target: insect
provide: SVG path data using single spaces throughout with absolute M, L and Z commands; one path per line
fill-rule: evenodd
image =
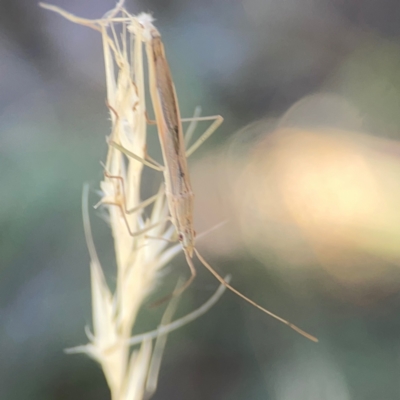
M 140 14 L 135 20 L 142 32 L 142 36 L 145 44 L 148 62 L 150 94 L 154 110 L 164 163 L 163 171 L 165 184 L 165 192 L 172 222 L 175 227 L 187 261 L 191 271 L 191 275 L 184 285 L 175 290 L 172 295 L 182 293 L 192 282 L 196 275 L 196 270 L 192 260 L 195 253 L 201 262 L 213 275 L 216 279 L 234 293 L 260 310 L 288 326 L 292 329 L 314 342 L 318 341 L 315 337 L 307 333 L 293 324 L 264 308 L 234 288 L 208 264 L 195 247 L 195 232 L 193 224 L 194 194 L 192 190 L 187 162 L 187 156 L 191 153 L 214 132 L 222 122 L 222 117 L 213 117 L 197 118 L 197 120 L 215 119 L 214 122 L 186 153 L 178 101 L 169 66 L 165 54 L 164 46 L 159 32 L 152 23 L 152 17 L 147 14 Z M 130 157 L 139 158 L 124 149 L 120 145 L 111 143 Z

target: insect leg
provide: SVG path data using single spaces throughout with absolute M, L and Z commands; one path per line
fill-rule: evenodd
M 185 253 L 185 256 L 191 272 L 191 275 L 188 279 L 184 284 L 173 291 L 173 292 L 151 304 L 150 307 L 155 307 L 174 297 L 182 294 L 191 284 L 195 278 L 197 274 L 197 272 L 194 265 L 192 260 L 189 256 L 189 255 Z
M 126 215 L 131 214 L 143 209 L 157 200 L 161 196 L 164 194 L 163 184 L 160 186 L 160 190 L 156 195 L 152 196 L 131 209 L 127 209 L 125 190 L 124 180 L 122 176 L 114 175 L 109 174 L 105 168 L 104 172 L 105 176 L 110 179 L 115 179 L 119 181 L 121 189 L 123 201 L 114 201 L 100 202 L 97 204 L 104 204 L 117 206 L 120 210 L 130 236 L 137 236 L 137 232 L 133 232 L 128 222 Z M 156 225 L 152 225 L 153 228 Z M 143 233 L 141 230 L 139 233 Z M 98 206 L 96 204 L 95 208 Z
M 203 121 L 212 120 L 214 121 L 211 125 L 195 142 L 186 152 L 186 157 L 188 157 L 196 151 L 201 145 L 203 143 L 211 136 L 222 123 L 223 121 L 223 117 L 218 115 L 219 116 L 199 117 L 195 120 L 198 121 Z
M 110 202 L 112 201 L 105 203 L 102 204 L 112 205 L 118 207 L 121 211 L 122 216 L 130 236 L 133 237 L 139 236 L 154 228 L 159 225 L 164 223 L 171 220 L 169 217 L 159 221 L 141 230 L 137 231 L 132 231 L 132 229 L 131 229 L 125 213 L 124 214 L 123 206 L 118 202 Z
M 109 174 L 106 170 L 104 170 L 104 174 L 107 178 L 111 179 L 115 179 L 119 181 L 122 193 L 123 201 L 122 209 L 124 213 L 128 214 L 132 214 L 142 209 L 143 209 L 157 200 L 164 193 L 163 186 L 161 184 L 160 189 L 158 193 L 145 200 L 136 206 L 129 209 L 127 208 L 125 190 L 125 184 L 124 179 L 122 176 Z
M 145 116 L 147 124 L 151 125 L 155 125 L 158 123 L 155 120 L 151 120 L 148 115 L 147 111 L 145 111 Z
M 153 163 L 133 153 L 119 144 L 109 139 L 108 144 L 111 146 L 115 148 L 127 156 L 136 160 L 153 169 L 162 172 L 164 169 L 164 167 Z
M 138 155 L 131 152 L 130 151 L 114 141 L 113 139 L 107 138 L 107 144 L 117 149 L 121 152 L 127 156 L 136 160 L 149 167 L 159 171 L 163 171 L 164 167 L 159 164 L 153 160 L 149 161 L 142 157 L 138 156 Z M 106 101 L 106 104 L 110 111 L 114 114 L 117 121 L 119 120 L 119 116 L 116 110 Z M 114 131 L 111 135 L 112 138 L 114 135 Z M 146 157 L 151 158 L 147 155 L 147 151 L 146 153 Z M 146 120 L 147 118 L 147 113 L 146 115 Z
M 187 148 L 189 143 L 198 124 L 198 118 L 200 117 L 201 111 L 201 107 L 197 106 L 195 109 L 193 117 L 188 119 L 181 119 L 181 122 L 191 121 L 186 131 L 184 136 L 185 146 Z

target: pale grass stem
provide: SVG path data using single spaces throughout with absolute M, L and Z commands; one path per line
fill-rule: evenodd
M 93 333 L 87 328 L 88 344 L 69 349 L 69 353 L 84 352 L 101 364 L 113 400 L 141 400 L 150 396 L 156 389 L 161 359 L 167 334 L 205 313 L 221 296 L 225 288 L 222 284 L 217 292 L 203 306 L 184 317 L 171 322 L 178 298 L 172 299 L 165 312 L 159 327 L 153 331 L 131 337 L 138 313 L 149 294 L 154 292 L 160 280 L 162 268 L 177 254 L 182 250 L 180 244 L 169 246 L 175 230 L 169 224 L 169 212 L 164 191 L 160 190 L 152 199 L 143 201 L 140 192 L 143 164 L 134 159 L 127 158 L 114 146 L 109 146 L 105 167 L 105 175 L 101 187 L 103 194 L 100 204 L 107 210 L 113 238 L 117 270 L 115 291 L 111 291 L 105 278 L 93 241 L 88 212 L 88 186 L 83 191 L 83 216 L 85 232 L 90 258 Z M 77 17 L 57 7 L 45 4 L 41 6 L 57 13 L 71 21 L 94 29 L 101 33 L 103 46 L 107 92 L 107 102 L 110 106 L 110 114 L 112 125 L 111 142 L 146 160 L 146 116 L 142 42 L 142 30 L 134 28 L 134 19 L 123 7 L 123 1 L 119 1 L 116 7 L 100 19 L 92 20 Z M 152 207 L 147 219 L 142 211 L 151 203 Z M 140 345 L 139 349 L 131 350 L 132 345 Z

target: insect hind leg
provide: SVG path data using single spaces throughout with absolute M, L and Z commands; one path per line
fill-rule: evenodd
M 192 283 L 195 278 L 196 278 L 197 272 L 192 260 L 189 255 L 185 253 L 185 256 L 191 272 L 191 275 L 185 283 L 173 291 L 173 292 L 151 304 L 150 307 L 154 307 L 158 306 L 176 296 L 178 296 L 182 294 Z

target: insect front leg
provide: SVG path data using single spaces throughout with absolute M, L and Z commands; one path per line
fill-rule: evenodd
M 119 144 L 111 140 L 107 143 L 111 146 L 115 148 L 128 157 L 132 158 L 153 169 L 162 172 L 164 171 L 164 166 L 160 165 L 160 164 L 148 161 L 132 152 L 127 149 Z
M 130 151 L 124 147 L 113 140 L 109 138 L 107 140 L 108 145 L 115 148 L 128 157 L 132 158 L 151 168 L 162 172 L 164 169 L 164 167 L 151 158 L 147 153 L 147 149 L 145 152 L 147 160 L 144 158 Z M 119 116 L 116 110 L 107 102 L 106 104 L 107 106 L 115 116 L 116 120 L 119 121 Z M 111 138 L 115 137 L 114 136 L 114 131 L 111 135 Z M 147 120 L 147 113 L 146 118 Z

